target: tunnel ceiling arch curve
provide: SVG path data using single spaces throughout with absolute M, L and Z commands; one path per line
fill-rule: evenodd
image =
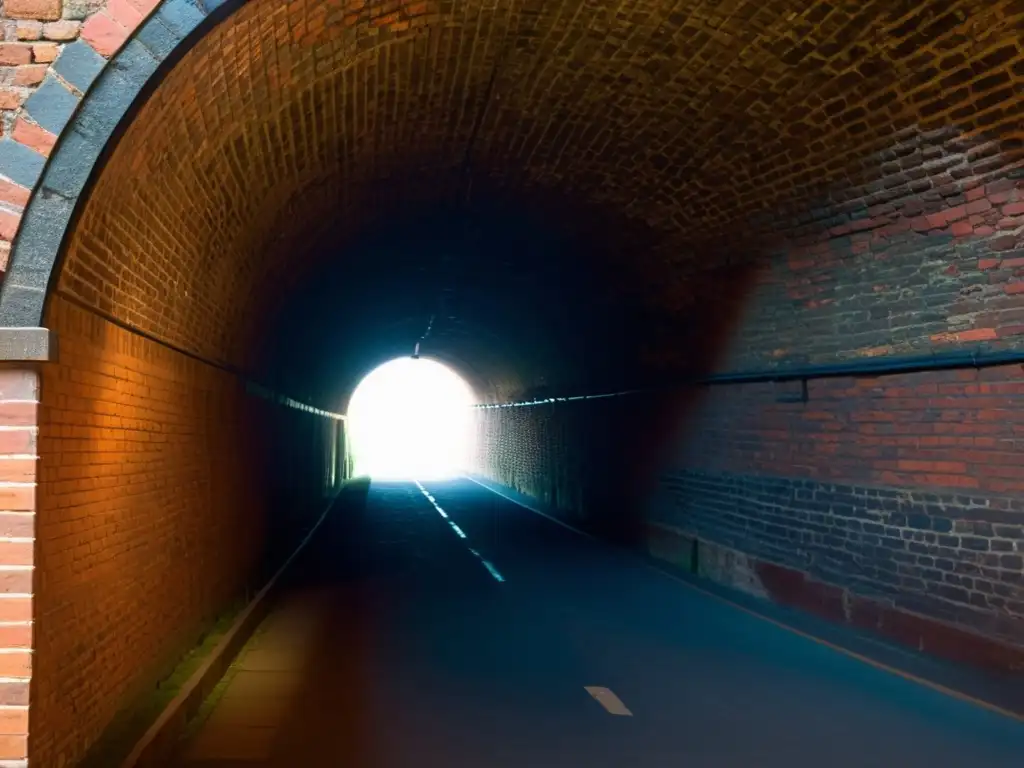
M 466 199 L 525 214 L 558 231 L 575 233 L 561 243 L 561 275 L 538 271 L 538 260 L 507 258 L 505 275 L 528 275 L 518 286 L 547 284 L 549 291 L 516 295 L 500 283 L 488 293 L 468 279 L 494 317 L 469 308 L 453 315 L 435 353 L 457 365 L 475 361 L 493 399 L 550 387 L 598 387 L 653 357 L 673 369 L 685 364 L 676 350 L 701 341 L 692 321 L 713 310 L 698 278 L 712 268 L 738 271 L 777 236 L 800 235 L 808 222 L 776 213 L 818 199 L 842 203 L 842 188 L 887 175 L 893 137 L 932 133 L 1001 138 L 1014 118 L 983 103 L 944 103 L 925 64 L 965 59 L 977 78 L 1010 79 L 1020 52 L 1003 52 L 1005 32 L 1021 21 L 1009 5 L 977 2 L 878 3 L 642 3 L 624 11 L 575 3 L 371 3 L 256 0 L 220 10 L 210 22 L 197 4 L 167 0 L 92 83 L 101 65 L 65 63 L 63 79 L 87 91 L 81 109 L 67 128 L 26 214 L 0 305 L 7 326 L 39 325 L 47 288 L 208 359 L 243 366 L 282 314 L 269 308 L 287 302 L 287 286 L 321 278 L 355 234 L 397 229 L 417 235 L 417 210 L 466 220 Z M 413 326 L 439 313 L 416 289 L 383 325 L 410 324 L 352 364 L 360 371 L 416 342 Z M 128 124 L 82 196 L 86 178 L 131 98 L 152 78 L 162 78 Z M 476 257 L 516 225 L 514 218 L 477 243 Z M 348 284 L 382 273 L 380 265 L 352 271 Z M 515 373 L 495 349 L 520 358 Z M 74 213 L 74 237 L 63 237 Z M 476 225 L 489 217 L 472 208 Z
M 821 372 L 989 363 L 1024 339 L 1024 180 L 1020 179 L 1024 8 L 1019 0 L 6 0 L 2 12 L 8 30 L 45 34 L 44 20 L 12 25 L 11 13 L 30 7 L 55 19 L 73 5 L 87 15 L 79 40 L 62 45 L 6 41 L 3 54 L 29 61 L 8 71 L 39 85 L 19 87 L 0 139 L 0 261 L 18 226 L 0 297 L 0 359 L 45 358 L 45 350 L 19 357 L 17 338 L 61 339 L 61 358 L 46 365 L 5 365 L 6 493 L 20 532 L 16 563 L 31 601 L 18 599 L 24 623 L 8 640 L 30 677 L 3 682 L 43 764 L 73 761 L 106 726 L 149 662 L 167 656 L 179 627 L 198 627 L 238 593 L 281 516 L 345 476 L 345 397 L 362 375 L 389 358 L 422 351 L 461 372 L 485 401 L 546 400 L 539 406 L 480 409 L 481 450 L 474 462 L 486 475 L 634 543 L 643 534 L 634 502 L 685 410 L 685 430 L 660 504 L 667 528 L 684 522 L 703 540 L 734 549 L 737 530 L 821 600 L 806 561 L 855 564 L 820 572 L 866 595 L 893 594 L 882 568 L 867 580 L 858 561 L 881 546 L 833 544 L 816 523 L 823 504 L 834 521 L 894 503 L 905 530 L 929 517 L 936 534 L 951 531 L 976 513 L 1020 508 L 1019 409 L 994 410 L 990 395 L 1005 386 L 1018 393 L 1019 363 L 945 378 L 930 370 L 912 394 L 901 376 L 834 386 L 719 386 L 716 397 L 565 398 L 606 393 L 716 366 L 768 379 L 780 367 L 796 379 Z M 967 630 L 1020 640 L 1007 601 L 975 613 L 977 591 L 949 595 L 962 566 L 987 552 L 1020 584 L 1019 521 L 1000 529 L 981 522 L 973 542 L 929 577 L 941 590 L 934 604 L 906 591 L 909 609 L 959 621 L 971 610 Z M 746 489 L 765 512 L 721 515 Z M 86 34 L 136 12 L 119 38 Z M 896 433 L 942 416 L 933 434 Z M 764 523 L 788 508 L 791 525 Z M 19 761 L 24 733 L 7 744 Z

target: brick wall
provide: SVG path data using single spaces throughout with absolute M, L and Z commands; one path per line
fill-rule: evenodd
M 999 152 L 1000 144 L 966 137 L 954 129 L 909 133 L 879 154 L 878 162 L 890 172 L 873 185 L 837 190 L 811 213 L 800 217 L 775 219 L 776 237 L 783 239 L 749 268 L 754 274 L 725 365 L 730 368 L 759 368 L 927 353 L 967 347 L 1004 349 L 1019 345 L 1024 326 L 1024 183 L 1013 155 Z
M 779 403 L 794 385 L 756 384 L 710 388 L 683 428 L 683 438 L 662 480 L 664 492 L 652 518 L 765 560 L 793 568 L 862 596 L 885 598 L 897 606 L 1018 643 L 1024 638 L 1024 503 L 1019 436 L 1024 379 L 1019 365 L 972 371 L 918 373 L 872 379 L 834 379 L 809 382 L 807 403 Z
M 0 272 L 6 268 L 13 240 L 44 162 L 50 155 L 77 102 L 106 60 L 120 48 L 143 19 L 159 4 L 160 0 L 7 0 L 0 12 L 0 142 L 0 164 L 4 178 L 0 179 Z
M 32 694 L 32 763 L 43 766 L 75 765 L 116 714 L 193 644 L 212 618 L 254 582 L 264 553 L 268 524 L 294 539 L 323 503 L 325 430 L 334 426 L 328 420 L 247 394 L 238 377 L 131 333 L 84 309 L 55 297 L 47 320 L 62 342 L 60 362 L 43 367 L 39 436 L 39 487 L 36 536 L 35 659 Z
M 506 408 L 487 408 L 476 411 L 476 454 L 472 467 L 475 472 L 495 482 L 536 499 L 556 515 L 577 526 L 631 547 L 641 543 L 644 532 L 643 507 L 636 502 L 648 494 L 655 477 L 656 458 L 672 435 L 669 427 L 678 416 L 678 401 L 672 398 L 650 396 L 613 398 Z
M 0 369 L 0 421 L 5 427 L 0 433 L 0 600 L 3 607 L 0 622 L 0 761 L 15 761 L 24 758 L 27 753 L 29 683 L 33 667 L 32 646 L 33 539 L 35 527 L 35 493 L 37 442 L 36 418 L 38 394 L 38 376 L 34 369 L 8 366 Z
M 800 391 L 800 383 L 725 385 L 679 391 L 670 400 L 647 395 L 478 411 L 478 473 L 536 499 L 569 522 L 632 546 L 643 527 L 646 547 L 655 556 L 738 589 L 886 635 L 899 642 L 960 661 L 1004 669 L 1024 669 L 1024 503 L 1019 430 L 1024 429 L 1024 370 L 1015 365 L 964 371 L 927 372 L 868 378 L 819 379 L 808 382 L 807 402 L 790 402 Z
M 687 412 L 651 515 L 663 530 L 672 530 L 753 558 L 756 567 L 789 569 L 784 581 L 758 580 L 755 591 L 857 622 L 850 601 L 868 597 L 883 608 L 938 622 L 902 635 L 921 647 L 954 629 L 1024 646 L 1024 476 L 1021 472 L 1024 372 L 1018 364 L 974 370 L 936 371 L 865 378 L 809 379 L 804 403 L 800 383 L 719 385 L 704 391 Z M 1012 156 L 995 145 L 945 130 L 908 134 L 888 149 L 887 174 L 877 184 L 836 190 L 820 207 L 800 217 L 776 220 L 781 239 L 747 270 L 754 275 L 718 361 L 718 371 L 783 369 L 900 357 L 927 360 L 928 356 L 961 350 L 979 354 L 1017 350 L 1024 330 L 1022 220 L 1024 189 Z M 960 640 L 975 655 L 1021 665 L 1020 657 L 978 649 L 977 642 Z M 802 583 L 814 599 L 796 596 Z M 956 644 L 941 640 L 944 653 Z
M 600 310 L 612 318 L 641 307 L 660 323 L 650 356 L 677 370 L 712 330 L 692 294 L 724 295 L 692 274 L 712 261 L 753 287 L 738 315 L 714 320 L 738 329 L 722 355 L 728 367 L 784 366 L 984 345 L 1013 346 L 1020 329 L 1021 212 L 1018 186 L 1022 7 L 1016 0 L 769 4 L 743 0 L 725 17 L 708 16 L 701 3 L 638 2 L 629 16 L 585 11 L 571 1 L 524 14 L 516 4 L 365 3 L 256 0 L 204 36 L 170 73 L 127 131 L 83 205 L 57 290 L 212 360 L 237 363 L 246 355 L 246 323 L 294 278 L 304 249 L 276 247 L 315 239 L 328 220 L 353 231 L 371 216 L 455 192 L 470 142 L 476 174 L 524 197 L 578 195 L 585 210 L 612 211 L 648 230 L 656 247 L 636 249 L 631 228 L 608 248 L 622 303 Z M 40 630 L 37 733 L 43 762 L 75 759 L 131 684 L 126 668 L 163 654 L 158 635 L 175 611 L 158 590 L 154 611 L 122 620 L 134 594 L 114 565 L 142 554 L 122 543 L 90 551 L 87 534 L 132 461 L 102 462 L 168 424 L 167 441 L 146 441 L 137 481 L 125 485 L 108 530 L 117 542 L 161 487 L 194 502 L 160 516 L 168 534 L 208 554 L 200 567 L 186 571 L 154 556 L 154 569 L 195 597 L 194 613 L 175 616 L 187 627 L 240 581 L 210 559 L 228 528 L 201 528 L 197 509 L 219 509 L 256 478 L 290 476 L 264 464 L 254 473 L 234 447 L 275 443 L 248 433 L 264 416 L 228 379 L 78 314 L 56 298 L 53 313 L 66 358 L 45 372 L 37 615 L 116 638 L 75 679 L 66 701 L 57 696 L 59 629 Z M 67 162 L 50 164 L 26 252 L 26 272 L 40 280 L 2 308 L 42 294 L 48 259 L 57 258 L 60 216 L 70 217 L 89 167 L 132 94 L 212 4 L 167 0 L 124 58 L 106 66 L 156 0 L 6 0 L 0 49 L 0 260 L 51 154 Z M 480 464 L 489 475 L 591 518 L 583 522 L 629 539 L 636 535 L 635 511 L 665 418 L 660 405 L 623 400 L 484 414 L 481 429 L 496 448 Z M 845 487 L 935 493 L 956 508 L 975 467 L 964 458 L 933 459 L 920 441 L 884 472 L 862 465 L 828 482 Z M 712 472 L 742 478 L 810 476 L 785 428 L 768 443 L 793 463 L 732 454 L 732 432 L 722 435 L 718 469 L 672 465 L 672 478 Z M 148 383 L 129 396 L 102 388 L 132 366 L 173 393 L 144 430 L 117 421 L 153 394 Z M 1016 498 L 1015 478 L 992 476 L 971 489 L 971 499 Z M 254 539 L 229 551 L 238 567 L 254 561 Z M 103 619 L 90 605 L 90 585 L 104 586 Z M 851 419 L 837 429 L 860 447 L 862 434 Z M 607 344 L 644 344 L 647 334 L 624 334 Z M 699 527 L 680 502 L 676 525 Z M 915 422 L 947 420 L 930 405 Z M 57 507 L 62 482 L 77 506 Z M 588 311 L 585 292 L 565 312 Z M 564 35 L 564 19 L 574 18 L 580 34 Z M 592 270 L 589 253 L 567 267 Z M 84 451 L 64 451 L 62 441 L 83 441 Z M 60 564 L 64 544 L 81 558 Z M 283 480 L 266 498 L 287 498 Z M 750 528 L 746 549 L 763 544 Z
M 974 661 L 1020 666 L 1022 657 L 982 647 L 970 639 L 949 640 L 948 626 L 1024 646 L 1024 479 L 1021 435 L 1024 431 L 1024 370 L 1018 364 L 974 370 L 936 371 L 863 378 L 811 379 L 803 403 L 800 382 L 712 386 L 702 391 L 684 422 L 650 515 L 653 521 L 674 531 L 757 558 L 763 568 L 782 566 L 792 572 L 788 581 L 757 580 L 756 591 L 844 620 L 881 629 L 916 645 Z M 942 622 L 942 626 L 920 626 L 908 632 L 905 617 L 879 618 L 890 608 Z M 827 341 L 837 350 L 859 341 L 849 335 L 807 336 L 803 349 Z M 872 599 L 870 610 L 858 613 L 851 607 L 858 596 Z

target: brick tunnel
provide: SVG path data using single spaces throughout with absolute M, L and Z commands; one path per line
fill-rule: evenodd
M 625 5 L 574 0 L 5 0 L 0 48 L 0 246 L 4 267 L 0 307 L 0 598 L 0 766 L 295 765 L 679 765 L 1019 765 L 1024 732 L 1024 220 L 1023 4 L 1017 0 L 643 0 Z M 346 445 L 346 402 L 367 371 L 417 349 L 461 374 L 478 395 L 472 479 L 431 485 L 354 483 Z M 257 602 L 269 616 L 328 614 L 316 585 L 329 570 L 344 594 L 303 667 L 336 694 L 304 688 L 312 712 L 187 737 L 199 707 L 158 720 L 176 672 Z M 257 670 L 234 648 L 226 691 L 206 725 Z M 435 514 L 440 510 L 506 578 L 494 583 Z M 375 742 L 374 706 L 383 707 L 396 734 Z M 214 750 L 183 758 L 164 741 Z M 379 572 L 423 555 L 412 574 Z

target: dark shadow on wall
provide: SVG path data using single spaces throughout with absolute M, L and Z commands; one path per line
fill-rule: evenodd
M 594 442 L 595 458 L 588 504 L 597 530 L 606 537 L 628 548 L 646 548 L 647 523 L 646 512 L 666 459 L 681 431 L 685 431 L 706 387 L 693 382 L 715 372 L 728 353 L 729 344 L 742 317 L 745 302 L 753 287 L 759 265 L 753 258 L 729 266 L 710 269 L 693 279 L 691 304 L 683 316 L 660 323 L 661 365 L 648 375 L 654 386 L 650 391 L 618 398 L 603 413 L 597 410 L 589 420 L 602 420 L 606 436 Z M 583 401 L 596 404 L 603 401 Z
M 479 450 L 476 470 L 494 481 L 533 498 L 560 517 L 626 548 L 646 548 L 646 512 L 668 452 L 686 426 L 705 388 L 693 382 L 714 371 L 724 356 L 756 274 L 757 263 L 750 259 L 746 264 L 706 271 L 693 288 L 694 302 L 683 317 L 652 319 L 647 327 L 650 335 L 639 333 L 631 339 L 638 357 L 645 354 L 652 365 L 632 371 L 645 390 L 607 397 L 479 411 Z

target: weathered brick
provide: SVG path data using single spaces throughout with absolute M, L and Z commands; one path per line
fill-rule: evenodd
M 62 0 L 5 0 L 4 13 L 10 18 L 21 19 L 54 20 L 60 18 L 62 9 Z
M 21 20 L 17 22 L 16 29 L 16 35 L 19 40 L 29 41 L 41 39 L 42 35 L 43 24 L 38 21 Z
M 61 42 L 67 42 L 77 39 L 81 29 L 81 23 L 71 20 L 62 20 L 48 23 L 43 26 L 42 37 L 47 40 Z
M 20 225 L 21 217 L 21 213 L 0 208 L 0 238 L 9 241 L 13 240 L 16 233 Z
M 130 33 L 128 29 L 105 12 L 100 12 L 89 18 L 83 26 L 81 31 L 82 39 L 104 56 L 111 56 L 124 44 Z
M 21 105 L 22 99 L 22 94 L 15 89 L 7 88 L 0 88 L 0 109 L 7 110 L 12 110 L 16 109 Z
M 59 45 L 52 43 L 39 43 L 32 45 L 32 60 L 38 63 L 49 63 L 55 61 L 60 51 Z
M 23 118 L 19 117 L 16 122 L 11 137 L 16 141 L 28 147 L 44 156 L 48 156 L 54 147 L 57 138 L 54 134 Z
M 31 65 L 25 65 L 17 68 L 15 72 L 13 81 L 14 85 L 24 87 L 30 87 L 39 85 L 45 77 L 47 69 L 46 64 L 35 64 Z
M 30 63 L 32 59 L 32 48 L 29 44 L 15 43 L 0 43 L 0 65 L 9 66 L 16 66 Z

